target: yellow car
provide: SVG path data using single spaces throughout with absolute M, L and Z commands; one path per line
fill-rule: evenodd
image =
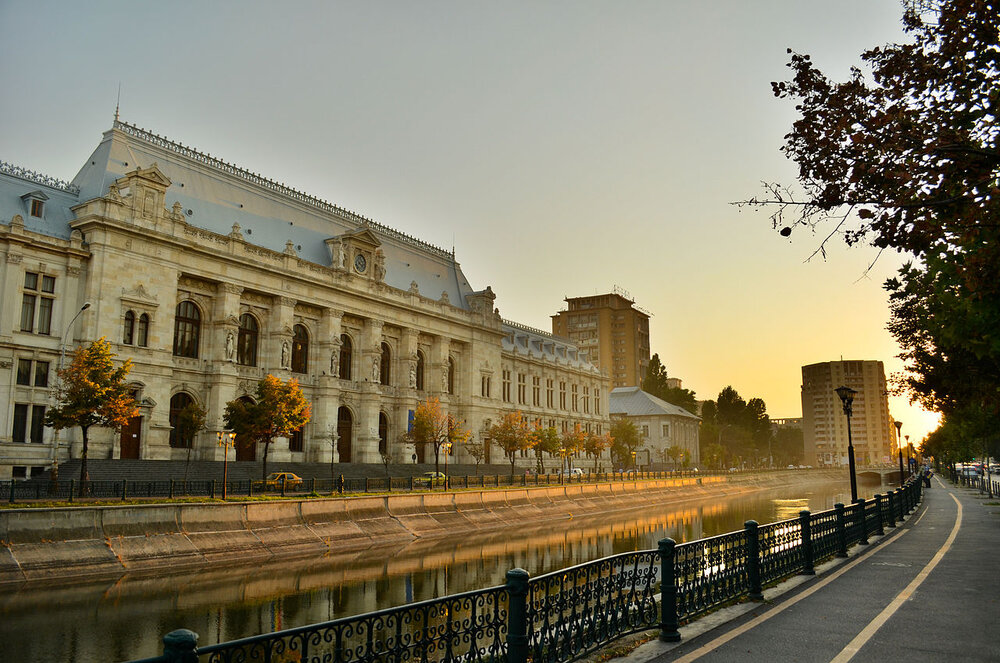
M 417 486 L 440 486 L 444 485 L 446 477 L 444 473 L 431 471 L 425 473 L 421 476 L 414 479 L 414 484 Z
M 265 488 L 269 489 L 280 490 L 283 485 L 288 489 L 296 490 L 303 484 L 304 480 L 292 472 L 273 472 L 267 476 L 263 483 Z

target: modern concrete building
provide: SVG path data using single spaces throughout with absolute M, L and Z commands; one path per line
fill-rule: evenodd
M 812 364 L 802 367 L 802 422 L 806 464 L 817 466 L 846 466 L 848 462 L 848 442 L 847 419 L 843 411 L 842 403 L 834 389 L 844 385 L 856 391 L 853 402 L 851 424 L 856 464 L 860 466 L 889 463 L 895 446 L 895 431 L 888 411 L 888 394 L 883 363 L 879 361 L 843 360 Z
M 577 424 L 596 433 L 607 427 L 609 380 L 572 341 L 501 319 L 491 287 L 475 288 L 468 282 L 453 254 L 355 213 L 116 119 L 71 183 L 0 161 L 0 285 L 4 294 L 0 308 L 0 383 L 6 391 L 0 414 L 0 478 L 31 476 L 59 460 L 79 456 L 79 429 L 56 432 L 43 426 L 59 364 L 79 345 L 106 336 L 120 359 L 134 361 L 130 379 L 139 412 L 119 435 L 95 429 L 90 437 L 90 457 L 162 459 L 223 459 L 216 437 L 227 401 L 252 397 L 257 382 L 267 374 L 297 379 L 312 405 L 312 419 L 302 432 L 272 445 L 270 455 L 275 461 L 378 463 L 385 452 L 396 462 L 421 460 L 427 450 L 400 441 L 417 403 L 435 396 L 481 440 L 503 412 L 517 410 L 563 429 Z M 178 411 L 192 401 L 208 410 L 208 430 L 184 440 L 171 427 Z M 239 447 L 237 459 L 251 460 L 257 451 Z M 454 449 L 456 463 L 465 461 L 462 449 Z
M 567 309 L 552 316 L 552 334 L 566 338 L 578 345 L 602 371 L 611 377 L 612 387 L 640 386 L 650 359 L 649 324 L 649 314 L 637 306 L 625 292 L 615 288 L 611 293 L 587 297 L 567 298 Z
M 621 387 L 611 390 L 609 407 L 612 418 L 625 417 L 634 422 L 642 440 L 642 445 L 637 452 L 637 464 L 647 466 L 652 463 L 659 463 L 670 466 L 676 463 L 683 467 L 697 467 L 700 463 L 699 440 L 700 418 L 678 406 L 666 402 L 636 387 Z M 670 457 L 668 451 L 672 447 L 678 447 L 683 453 L 683 458 L 674 460 Z

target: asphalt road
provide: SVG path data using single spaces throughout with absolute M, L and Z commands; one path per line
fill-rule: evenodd
M 765 602 L 728 609 L 681 628 L 682 642 L 673 645 L 654 641 L 635 649 L 626 663 L 786 661 L 834 663 L 943 662 L 1000 661 L 1000 498 L 988 499 L 975 490 L 957 487 L 934 476 L 932 488 L 924 490 L 922 504 L 896 529 L 887 529 L 884 536 L 870 538 L 871 545 L 853 547 L 849 559 L 832 561 L 819 568 L 815 577 L 799 577 L 765 593 Z

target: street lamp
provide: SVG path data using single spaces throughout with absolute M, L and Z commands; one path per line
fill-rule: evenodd
M 235 432 L 229 431 L 217 431 L 218 443 L 224 450 L 224 478 L 222 492 L 222 498 L 224 502 L 227 498 L 228 474 L 228 451 L 230 446 L 234 445 L 235 437 Z
M 446 492 L 448 489 L 449 478 L 448 471 L 448 457 L 450 454 L 450 450 L 452 446 L 452 442 L 447 442 L 441 445 L 441 447 L 444 452 L 445 458 L 445 476 L 443 484 L 443 488 Z
M 850 424 L 852 412 L 852 402 L 857 391 L 845 386 L 840 386 L 835 391 L 840 398 L 843 404 L 843 411 L 847 418 L 848 442 L 848 454 L 850 477 L 852 500 L 852 504 L 857 501 L 857 490 L 854 451 Z
M 60 375 L 63 368 L 65 354 L 66 338 L 75 322 L 84 311 L 91 307 L 91 302 L 85 302 L 68 324 L 60 340 L 60 353 L 57 371 L 57 377 L 59 381 L 59 389 L 62 385 L 62 379 Z M 53 434 L 52 447 L 52 476 L 56 478 L 58 470 L 58 456 L 59 434 L 60 430 L 56 429 Z
M 902 451 L 903 447 L 902 440 L 900 433 L 902 425 L 902 422 L 898 420 L 894 422 L 897 432 L 897 443 L 899 463 L 900 481 L 900 485 L 902 486 L 904 482 L 904 471 Z

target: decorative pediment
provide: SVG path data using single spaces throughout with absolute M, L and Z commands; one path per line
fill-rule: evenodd
M 381 242 L 377 235 L 367 228 L 363 228 L 324 240 L 330 252 L 331 264 L 333 268 L 346 271 L 354 275 L 378 281 L 382 280 L 385 274 L 384 261 L 384 255 L 380 248 Z
M 139 305 L 148 308 L 154 308 L 158 306 L 156 298 L 145 289 L 144 284 L 140 283 L 132 290 L 122 287 L 121 296 L 122 301 Z

